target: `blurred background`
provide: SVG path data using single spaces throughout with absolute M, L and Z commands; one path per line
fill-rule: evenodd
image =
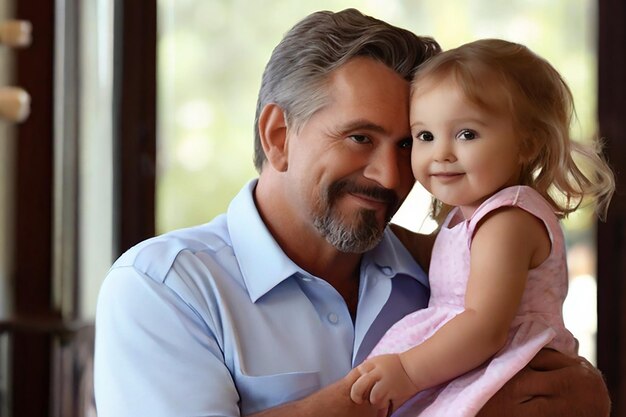
M 608 156 L 618 175 L 618 190 L 606 223 L 597 223 L 590 206 L 565 219 L 571 287 L 564 309 L 566 324 L 580 341 L 580 353 L 604 371 L 614 402 L 613 416 L 626 416 L 624 341 L 625 262 L 623 168 L 626 163 L 624 148 L 626 89 L 624 83 L 626 35 L 622 27 L 626 9 L 620 0 L 511 0 L 505 4 L 484 0 L 366 0 L 362 1 L 212 0 L 0 0 L 0 104 L 25 105 L 5 88 L 18 87 L 31 98 L 22 121 L 0 112 L 0 416 L 95 416 L 91 382 L 93 331 L 97 292 L 111 263 L 131 245 L 156 234 L 209 221 L 227 208 L 230 200 L 255 173 L 252 162 L 253 120 L 261 74 L 274 46 L 291 26 L 310 12 L 326 9 L 335 11 L 350 7 L 437 40 L 445 50 L 479 38 L 496 37 L 524 43 L 559 69 L 575 95 L 578 116 L 571 135 L 582 142 L 598 135 L 605 138 Z M 427 215 L 429 196 L 417 185 L 393 221 L 413 230 L 429 233 L 435 228 Z M 1 25 L 16 19 L 31 24 L 30 42 L 11 44 Z

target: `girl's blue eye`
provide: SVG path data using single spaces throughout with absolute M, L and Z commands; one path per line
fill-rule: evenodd
M 473 131 L 469 129 L 464 129 L 457 134 L 457 139 L 466 140 L 472 140 L 476 138 L 477 136 L 476 132 Z
M 425 131 L 421 131 L 416 137 L 417 139 L 421 141 L 429 142 L 434 140 L 434 136 L 431 132 Z

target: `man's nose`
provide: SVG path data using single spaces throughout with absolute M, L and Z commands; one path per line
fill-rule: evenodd
M 402 166 L 403 162 L 400 156 L 400 150 L 389 147 L 381 149 L 371 155 L 367 166 L 364 171 L 364 176 L 369 179 L 376 182 L 382 187 L 389 189 L 397 189 L 403 180 L 403 175 L 409 175 L 403 171 Z

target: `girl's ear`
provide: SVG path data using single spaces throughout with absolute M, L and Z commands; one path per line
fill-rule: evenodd
M 258 124 L 261 143 L 268 162 L 276 171 L 283 172 L 287 170 L 288 164 L 287 128 L 283 109 L 276 104 L 267 104 L 262 110 L 259 119 Z
M 535 160 L 538 155 L 540 150 L 537 141 L 532 136 L 523 138 L 519 148 L 519 163 L 523 165 L 528 165 Z

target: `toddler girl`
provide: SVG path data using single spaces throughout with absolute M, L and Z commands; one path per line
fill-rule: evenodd
M 578 208 L 584 199 L 596 202 L 599 215 L 604 215 L 614 188 L 613 174 L 596 147 L 575 143 L 568 134 L 574 107 L 571 92 L 557 70 L 526 47 L 505 41 L 492 39 L 473 42 L 435 56 L 418 69 L 412 85 L 410 119 L 413 138 L 412 165 L 414 176 L 433 196 L 433 215 L 442 221 L 433 250 L 429 273 L 432 292 L 428 308 L 410 314 L 391 328 L 359 369 L 361 375 L 352 387 L 351 396 L 357 403 L 367 399 L 381 409 L 396 408 L 405 401 L 403 416 L 474 416 L 494 393 L 545 347 L 576 356 L 577 342 L 563 324 L 562 307 L 568 284 L 564 237 L 558 221 Z

